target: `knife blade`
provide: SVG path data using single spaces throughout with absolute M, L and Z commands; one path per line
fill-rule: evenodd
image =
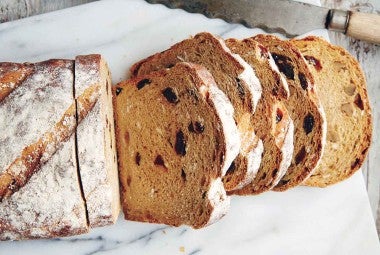
M 201 13 L 210 18 L 220 18 L 231 23 L 239 23 L 251 28 L 256 27 L 261 28 L 270 33 L 275 32 L 281 33 L 288 37 L 293 37 L 315 29 L 326 28 L 335 31 L 345 33 L 358 39 L 362 39 L 371 42 L 380 43 L 380 15 L 354 12 L 331 9 L 321 7 L 289 0 L 195 0 L 145 0 L 150 3 L 158 3 L 163 4 L 170 8 L 180 8 L 192 13 Z

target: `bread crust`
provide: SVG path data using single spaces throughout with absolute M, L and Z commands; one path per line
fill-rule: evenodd
M 34 72 L 34 65 L 29 63 L 23 63 L 25 64 L 6 62 L 1 62 L 0 65 L 0 102 L 5 98 L 15 89 L 30 75 Z
M 359 169 L 365 160 L 372 138 L 372 121 L 371 110 L 366 85 L 365 76 L 357 60 L 341 47 L 332 45 L 320 37 L 310 36 L 299 40 L 292 40 L 291 42 L 300 49 L 301 52 L 306 59 L 313 74 L 317 82 L 316 85 L 318 91 L 321 96 L 321 102 L 326 112 L 327 124 L 327 137 L 326 148 L 320 164 L 310 178 L 303 183 L 308 186 L 325 187 L 347 179 Z M 334 101 L 330 101 L 333 97 Z
M 78 182 L 75 152 L 75 142 L 73 134 L 76 127 L 76 109 L 73 96 L 74 74 L 73 60 L 49 60 L 43 62 L 32 64 L 34 72 L 27 77 L 0 103 L 1 123 L 7 125 L 8 129 L 0 137 L 1 146 L 0 151 L 2 162 L 0 177 L 1 181 L 0 224 L 0 240 L 10 239 L 15 240 L 22 239 L 49 238 L 84 233 L 88 231 L 85 207 L 82 199 Z

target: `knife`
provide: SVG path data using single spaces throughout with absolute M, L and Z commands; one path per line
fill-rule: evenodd
M 380 15 L 374 14 L 330 9 L 289 0 L 145 0 L 150 3 L 158 3 L 163 4 L 170 8 L 180 8 L 192 13 L 201 13 L 210 18 L 220 18 L 232 23 L 240 23 L 248 27 L 256 27 L 261 28 L 268 32 L 278 32 L 284 34 L 288 37 L 293 37 L 315 29 L 326 28 L 332 31 L 341 32 L 352 37 L 374 43 L 380 43 Z

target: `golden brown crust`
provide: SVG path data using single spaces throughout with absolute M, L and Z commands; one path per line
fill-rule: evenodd
M 365 77 L 357 60 L 341 47 L 332 45 L 323 39 L 315 36 L 310 36 L 300 40 L 292 40 L 291 42 L 298 47 L 308 62 L 311 70 L 317 82 L 317 88 L 321 101 L 326 112 L 327 122 L 327 139 L 325 151 L 320 164 L 312 175 L 304 184 L 310 186 L 325 187 L 341 181 L 348 178 L 360 168 L 368 152 L 372 137 L 372 122 L 371 111 L 366 86 Z
M 314 79 L 308 67 L 299 50 L 289 42 L 281 40 L 275 36 L 269 35 L 257 35 L 254 39 L 266 46 L 271 53 L 281 73 L 285 76 L 289 86 L 290 92 L 290 96 L 288 100 L 284 102 L 294 123 L 294 152 L 292 162 L 285 175 L 273 189 L 276 191 L 284 191 L 301 183 L 310 176 L 318 164 L 323 152 L 326 131 L 324 113 L 315 90 L 314 89 Z
M 4 62 L 0 63 L 0 102 L 6 97 L 24 81 L 30 74 L 34 72 L 34 65 L 29 63 L 19 64 L 21 63 L 15 63 Z

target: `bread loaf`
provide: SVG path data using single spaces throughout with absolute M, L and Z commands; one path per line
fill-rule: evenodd
M 0 167 L 0 219 L 1 239 L 10 239 L 45 238 L 72 235 L 87 232 L 90 227 L 102 226 L 114 223 L 118 215 L 120 207 L 116 161 L 116 148 L 115 144 L 110 77 L 107 65 L 100 55 L 79 56 L 74 60 L 51 60 L 34 64 L 28 64 L 32 72 L 0 102 L 0 127 L 6 131 L 0 134 L 0 155 L 2 159 Z M 0 77 L 12 77 L 6 72 L 18 73 L 17 69 L 1 69 Z M 20 80 L 14 75 L 13 82 L 11 78 L 3 79 L 8 84 Z M 18 66 L 14 62 L 7 65 Z M 19 68 L 25 68 L 20 63 Z
M 194 64 L 180 63 L 171 68 L 136 77 L 115 86 L 115 111 L 117 146 L 121 187 L 122 202 L 125 218 L 130 220 L 160 223 L 176 226 L 184 224 L 199 228 L 212 223 L 224 215 L 228 211 L 229 203 L 221 178 L 239 152 L 240 142 L 237 128 L 233 120 L 233 107 L 224 94 L 218 89 L 212 76 L 205 68 Z
M 86 212 L 80 189 L 76 163 L 75 148 L 75 141 L 72 135 L 76 127 L 75 114 L 75 105 L 72 91 L 74 82 L 73 71 L 73 61 L 67 60 L 52 60 L 33 64 L 33 72 L 0 103 L 0 127 L 2 131 L 0 135 L 0 182 L 3 199 L 0 203 L 0 239 L 48 238 L 83 233 L 87 231 Z
M 301 52 L 308 62 L 310 69 L 316 81 L 318 93 L 320 97 L 321 102 L 326 113 L 327 125 L 327 140 L 324 154 L 319 165 L 312 175 L 304 184 L 311 186 L 325 187 L 343 180 L 349 177 L 358 170 L 364 161 L 370 145 L 372 136 L 372 126 L 371 111 L 366 86 L 365 77 L 356 59 L 341 47 L 334 46 L 322 39 L 317 37 L 308 37 L 300 40 L 293 40 L 292 43 L 299 48 Z
M 253 128 L 252 118 L 258 102 L 261 96 L 261 86 L 251 67 L 239 56 L 230 52 L 223 40 L 216 37 L 208 33 L 200 33 L 191 38 L 178 43 L 167 50 L 156 54 L 141 61 L 132 66 L 131 71 L 132 77 L 149 73 L 158 70 L 172 66 L 176 63 L 186 61 L 202 65 L 208 69 L 214 78 L 218 86 L 227 96 L 235 109 L 235 114 L 234 118 L 239 130 L 241 141 L 241 148 L 240 153 L 229 169 L 229 177 L 225 182 L 225 186 L 228 191 L 244 185 L 252 181 L 255 176 L 261 161 L 262 150 L 263 150 L 262 142 L 256 135 Z

